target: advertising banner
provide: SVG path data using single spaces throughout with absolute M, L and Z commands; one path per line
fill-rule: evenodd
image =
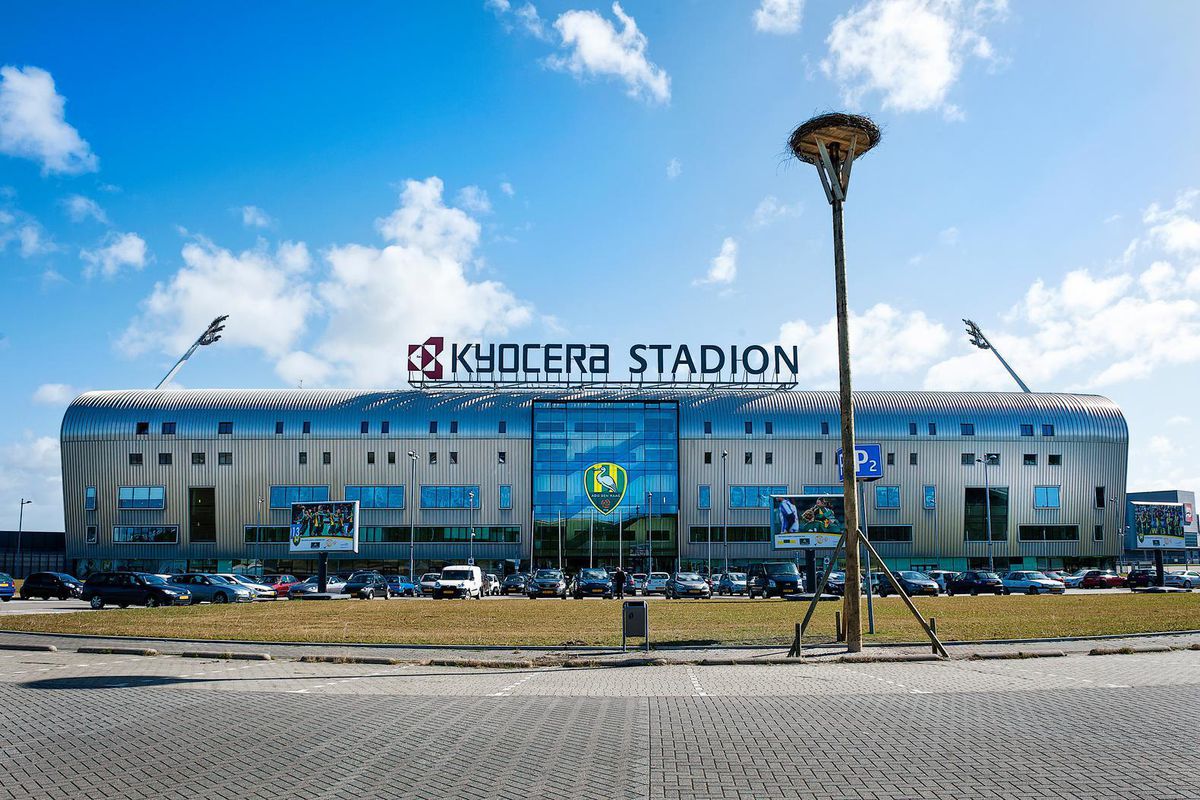
M 358 519 L 359 501 L 327 501 L 323 502 L 300 502 L 292 504 L 289 551 L 294 553 L 303 552 L 311 553 L 332 552 L 358 552 Z
M 1160 503 L 1135 501 L 1131 503 L 1133 510 L 1133 527 L 1136 538 L 1136 548 L 1141 549 L 1184 549 L 1184 505 L 1179 503 Z
M 816 549 L 836 547 L 838 539 L 845 530 L 845 513 L 844 498 L 840 495 L 772 495 L 771 500 L 771 533 L 775 549 Z

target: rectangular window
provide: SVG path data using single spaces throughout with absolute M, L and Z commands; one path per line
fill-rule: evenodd
M 290 540 L 290 528 L 286 526 L 261 526 L 245 525 L 244 530 L 244 541 L 249 544 L 259 544 L 284 543 Z
M 387 456 L 387 462 L 390 466 L 396 464 L 396 451 L 388 451 Z
M 136 509 L 163 509 L 165 505 L 165 488 L 161 486 L 139 486 L 135 487 L 123 486 L 118 488 L 118 508 L 123 510 Z
M 821 435 L 828 435 L 830 430 L 828 421 L 823 421 L 820 423 L 821 429 Z
M 823 465 L 823 451 L 814 451 L 814 465 Z
M 895 466 L 895 452 L 890 452 L 886 454 L 886 464 L 889 466 Z
M 1095 489 L 1095 507 L 1101 509 L 1106 508 L 1106 487 L 1098 486 Z
M 960 423 L 960 435 L 965 436 L 974 436 L 975 434 L 974 423 Z
M 85 488 L 85 511 L 92 511 L 96 510 L 96 489 L 93 485 Z
M 129 453 L 129 465 L 134 466 L 143 466 L 143 454 L 139 453 Z
M 158 455 L 158 464 L 164 466 L 172 465 L 173 461 L 173 454 L 169 452 L 160 452 Z
M 744 452 L 744 464 L 748 465 L 752 464 L 752 460 L 753 454 L 749 451 Z
M 912 467 L 918 465 L 918 453 L 914 452 L 910 452 L 909 463 Z
M 86 527 L 86 544 L 90 545 L 94 545 L 98 543 L 98 526 L 90 525 Z
M 1041 427 L 1042 436 L 1047 437 L 1053 437 L 1055 433 L 1054 425 L 1050 424 L 1043 424 Z
M 282 435 L 284 432 L 284 421 L 275 421 L 275 435 Z
M 311 421 L 302 421 L 302 434 L 311 434 Z
M 371 465 L 375 464 L 375 451 L 367 451 L 367 464 Z
M 500 420 L 498 423 L 498 434 L 506 434 L 507 425 L 506 420 Z
M 438 424 L 436 420 L 429 421 L 429 433 L 433 434 L 437 434 Z
M 1060 487 L 1056 486 L 1036 486 L 1034 489 L 1034 507 L 1038 509 L 1056 509 L 1060 508 Z
M 293 503 L 302 502 L 323 502 L 329 500 L 329 487 L 316 485 L 271 485 L 269 496 L 270 508 L 290 508 Z M 347 495 L 347 500 L 359 498 L 351 498 Z
M 802 493 L 806 495 L 843 495 L 843 485 L 804 485 Z
M 869 540 L 874 543 L 912 543 L 912 525 L 870 525 L 867 532 Z
M 218 422 L 218 435 L 231 435 L 233 432 L 233 422 Z
M 931 436 L 937 436 L 937 427 L 935 422 L 928 422 L 928 434 Z
M 1049 454 L 1047 462 L 1049 466 L 1062 466 L 1062 454 Z
M 764 455 L 765 464 L 769 465 L 773 464 L 773 451 L 767 451 Z
M 1034 434 L 1034 426 L 1031 424 L 1020 424 L 1020 435 L 1023 437 L 1032 437 Z
M 703 430 L 704 434 L 708 435 L 712 434 L 712 422 L 707 420 L 703 424 Z
M 712 465 L 712 451 L 704 451 L 704 459 L 703 463 L 707 465 Z
M 161 426 L 161 431 L 162 435 L 176 435 L 176 422 L 163 422 Z
M 965 466 L 973 466 L 976 462 L 976 458 L 974 453 L 969 453 L 965 452 L 961 454 L 961 464 Z
M 308 455 L 307 451 L 300 451 L 298 454 L 298 465 L 308 465 Z
M 331 465 L 331 451 L 323 451 L 322 456 L 322 461 L 323 465 Z
M 744 424 L 745 434 L 749 435 L 753 433 L 753 421 L 745 421 Z
M 771 508 L 770 495 L 781 495 L 787 493 L 787 487 L 783 485 L 736 485 L 729 487 L 729 507 L 734 509 L 745 508 Z
M 149 422 L 136 422 L 136 435 L 148 435 L 149 431 Z
M 113 531 L 113 543 L 178 543 L 178 526 L 114 526 Z
M 203 452 L 193 452 L 191 455 L 191 463 L 194 465 L 204 465 L 206 462 L 206 454 Z
M 1007 487 L 991 487 L 989 496 L 983 487 L 967 487 L 964 491 L 964 538 L 968 541 L 987 541 L 987 519 L 989 507 L 988 498 L 990 498 L 992 541 L 1007 541 L 1008 499 L 1009 492 Z
M 702 484 L 698 485 L 697 508 L 703 510 L 711 509 L 711 489 L 710 485 Z
M 512 508 L 512 489 L 511 485 L 499 485 L 499 508 L 502 510 L 508 510 Z
M 449 451 L 449 463 L 452 465 L 458 465 L 458 451 Z
M 477 508 L 479 497 L 479 487 L 475 485 L 421 485 L 420 490 L 420 506 L 424 509 L 454 509 Z
M 1037 454 L 1023 454 L 1023 466 L 1037 466 L 1038 460 Z
M 1093 540 L 1097 542 L 1103 541 L 1104 535 L 1104 529 L 1102 524 L 1098 524 L 1094 526 L 1093 536 Z
M 773 421 L 764 421 L 764 431 L 766 435 L 773 435 Z
M 189 541 L 193 543 L 216 543 L 215 489 L 210 487 L 189 487 L 188 492 L 189 520 Z
M 360 422 L 360 434 L 369 434 L 369 421 L 364 420 Z
M 900 502 L 900 486 L 875 485 L 875 489 L 876 509 L 898 509 L 901 507 Z
M 927 510 L 932 510 L 936 509 L 936 485 L 923 485 L 923 507 Z
M 385 435 L 390 433 L 390 421 L 386 420 L 382 420 L 380 426 L 380 432 Z
M 450 423 L 450 434 L 454 434 L 458 433 L 458 421 L 453 419 Z
M 428 453 L 428 463 L 431 465 L 437 465 L 437 453 L 432 451 Z
M 916 422 L 908 422 L 909 434 L 910 436 L 914 436 L 918 435 L 918 427 Z
M 498 451 L 497 456 L 497 460 L 498 464 L 506 464 L 507 459 L 507 455 L 506 451 Z
M 1018 537 L 1020 541 L 1030 542 L 1079 541 L 1079 528 L 1075 525 L 1019 525 L 1018 530 Z
M 344 497 L 348 501 L 358 501 L 361 509 L 403 509 L 405 505 L 405 489 L 404 485 L 372 486 L 346 485 Z
M 233 456 L 231 452 L 218 452 L 218 465 L 228 466 L 233 464 Z

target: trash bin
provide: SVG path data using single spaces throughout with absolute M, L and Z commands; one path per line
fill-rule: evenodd
M 628 637 L 643 637 L 645 641 L 645 650 L 649 651 L 648 605 L 647 600 L 626 600 L 623 605 L 622 614 L 622 650 L 626 651 Z

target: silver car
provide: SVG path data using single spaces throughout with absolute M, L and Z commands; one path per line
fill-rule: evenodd
M 301 582 L 290 587 L 288 591 L 289 598 L 293 598 L 299 595 L 312 594 L 320 594 L 319 577 L 314 575 Z M 343 594 L 346 580 L 333 574 L 326 576 L 326 594 Z
M 204 601 L 216 604 L 235 602 L 252 602 L 256 597 L 250 589 L 220 575 L 199 573 L 184 573 L 170 576 L 170 582 L 187 589 L 191 595 L 191 602 L 195 604 Z
M 278 594 L 272 586 L 254 581 L 244 575 L 231 573 L 221 573 L 217 576 L 234 582 L 250 590 L 254 595 L 256 599 L 276 599 Z
M 747 590 L 746 573 L 742 572 L 727 572 L 722 575 L 719 582 L 716 587 L 717 593 L 721 595 L 729 595 L 738 594 L 745 595 Z
M 648 578 L 643 592 L 645 595 L 656 594 L 666 595 L 668 585 L 671 579 L 670 573 L 664 572 L 651 572 Z
M 435 590 L 437 582 L 441 579 L 441 572 L 429 572 L 422 575 L 419 582 L 419 588 L 422 595 L 432 596 Z

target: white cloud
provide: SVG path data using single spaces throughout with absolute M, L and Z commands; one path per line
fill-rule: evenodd
M 955 227 L 951 226 L 942 230 L 939 234 L 939 239 L 940 243 L 946 246 L 953 246 L 957 244 L 959 240 L 959 230 Z
M 760 229 L 768 226 L 779 219 L 799 216 L 802 212 L 804 206 L 800 203 L 789 204 L 781 203 L 773 194 L 762 199 L 755 210 L 750 224 L 752 229 Z
M 103 245 L 91 250 L 87 249 L 81 250 L 80 255 L 87 264 L 84 273 L 89 279 L 98 273 L 107 278 L 115 277 L 123 267 L 129 267 L 136 271 L 143 269 L 148 260 L 146 242 L 135 233 L 122 233 L 112 232 L 105 237 Z
M 28 258 L 56 251 L 58 247 L 54 242 L 46 237 L 40 225 L 30 222 L 19 227 L 15 234 L 20 248 L 20 252 L 23 257 Z
M 545 63 L 552 68 L 569 72 L 579 79 L 591 76 L 613 76 L 625 82 L 628 96 L 650 102 L 667 103 L 670 99 L 670 78 L 666 71 L 649 61 L 646 55 L 648 39 L 638 28 L 634 19 L 625 13 L 619 2 L 614 2 L 612 8 L 614 15 L 622 25 L 619 33 L 610 21 L 594 11 L 570 10 L 559 16 L 553 25 L 561 37 L 561 46 L 571 51 L 565 56 L 550 56 Z
M 0 445 L 0 528 L 15 530 L 18 522 L 19 500 L 24 499 L 34 501 L 23 508 L 23 530 L 63 530 L 63 505 L 59 443 L 58 436 L 36 436 L 28 432 L 21 439 Z
M 67 384 L 55 383 L 47 383 L 39 386 L 33 394 L 32 399 L 35 403 L 53 406 L 66 406 L 77 396 L 78 392 Z
M 509 0 L 485 0 L 484 7 L 490 10 L 502 21 L 506 32 L 510 32 L 515 28 L 509 20 L 510 15 L 525 32 L 541 40 L 549 39 L 544 23 L 534 5 L 530 1 L 515 9 Z
M 737 264 L 738 244 L 734 238 L 726 237 L 723 241 L 719 254 L 711 260 L 710 266 L 705 277 L 694 281 L 694 285 L 709 284 L 715 284 L 728 285 L 734 282 L 737 275 Z
M 273 222 L 272 218 L 262 209 L 253 205 L 246 205 L 238 209 L 241 215 L 243 226 L 250 228 L 267 228 L 271 226 Z
M 509 181 L 501 182 L 500 187 L 501 192 L 508 197 L 513 197 L 516 193 L 514 187 Z
M 835 20 L 828 38 L 829 56 L 821 62 L 823 71 L 840 85 L 844 101 L 857 108 L 867 93 L 882 94 L 882 108 L 903 111 L 941 110 L 949 120 L 963 119 L 961 109 L 946 100 L 949 91 L 958 79 L 968 55 L 995 63 L 994 48 L 981 31 L 987 25 L 1006 16 L 1007 0 L 871 0 Z
M 682 172 L 682 162 L 677 158 L 671 158 L 666 167 L 666 174 L 669 180 L 673 180 L 679 177 Z
M 756 31 L 778 34 L 789 34 L 797 32 L 801 26 L 804 4 L 804 0 L 761 0 L 759 8 L 753 14 Z
M 1190 189 L 1180 193 L 1173 208 L 1164 210 L 1156 203 L 1147 208 L 1143 215 L 1143 221 L 1149 225 L 1148 234 L 1151 240 L 1159 245 L 1168 253 L 1175 255 L 1187 255 L 1200 253 L 1200 221 L 1188 214 L 1200 194 L 1200 190 Z
M 485 190 L 475 185 L 470 185 L 461 189 L 458 193 L 456 199 L 459 206 L 467 211 L 477 214 L 490 214 L 493 210 L 489 196 Z
M 63 199 L 62 204 L 71 220 L 77 224 L 91 218 L 102 224 L 109 224 L 106 214 L 96 201 L 81 195 L 75 194 Z
M 66 122 L 64 114 L 65 98 L 57 93 L 53 78 L 49 72 L 36 67 L 3 66 L 0 70 L 0 153 L 41 162 L 43 173 L 79 174 L 98 170 L 98 160 L 78 131 Z

